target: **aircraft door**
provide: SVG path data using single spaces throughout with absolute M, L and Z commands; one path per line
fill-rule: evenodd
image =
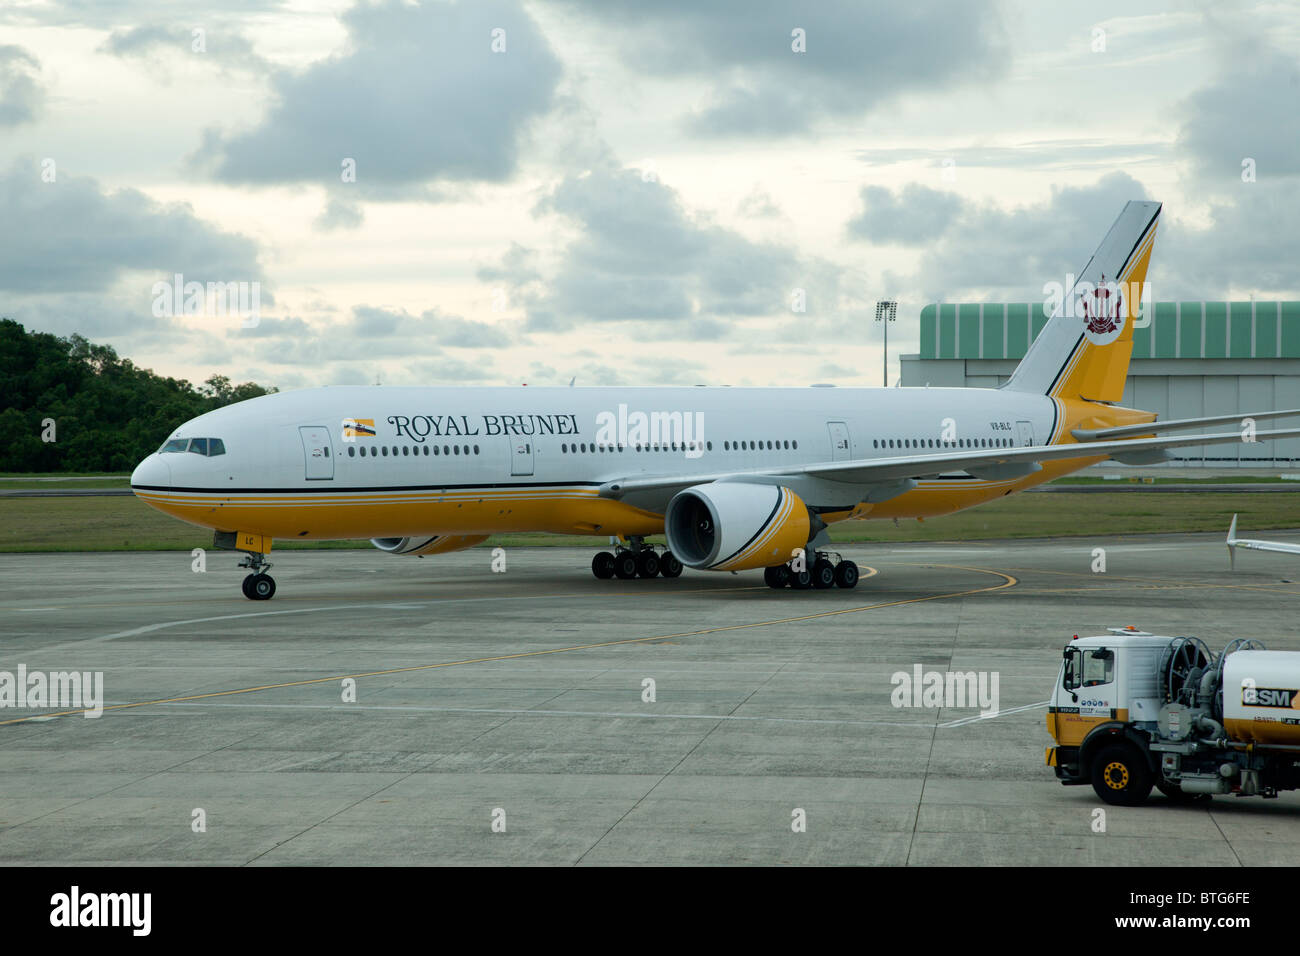
M 1022 447 L 1034 446 L 1034 441 L 1032 423 L 1028 421 L 1017 421 L 1017 431 L 1018 445 Z
M 331 452 L 331 441 L 328 429 L 323 426 L 303 426 L 299 428 L 305 459 L 305 479 L 310 480 L 328 480 L 334 477 L 333 458 Z
M 530 436 L 516 436 L 510 438 L 511 456 L 511 476 L 530 476 L 534 474 L 534 447 Z
M 846 422 L 827 422 L 830 437 L 832 460 L 849 460 L 852 454 L 850 436 Z

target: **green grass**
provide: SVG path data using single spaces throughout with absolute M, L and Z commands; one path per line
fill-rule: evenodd
M 1098 477 L 1073 475 L 1057 479 L 1049 483 L 1054 486 L 1067 485 L 1108 485 L 1117 486 L 1146 483 L 1163 484 L 1203 484 L 1207 485 L 1226 484 L 1277 484 L 1287 486 L 1295 486 L 1300 483 L 1275 476 L 1224 476 L 1200 478 L 1168 477 L 1155 477 L 1153 481 L 1149 479 L 1140 479 L 1136 476 L 1123 476 L 1117 480 Z
M 1055 492 L 1011 496 L 950 516 L 922 521 L 911 519 L 848 522 L 832 527 L 831 536 L 834 542 L 899 542 L 1058 537 L 1096 537 L 1159 532 L 1211 532 L 1225 534 L 1233 512 L 1239 513 L 1240 532 L 1300 527 L 1300 493 L 1206 493 L 1168 494 Z M 133 497 L 0 498 L 0 552 L 174 550 L 211 547 L 212 531 L 185 524 L 154 510 Z M 609 542 L 606 536 L 568 536 L 544 534 L 509 534 L 492 537 L 484 547 L 552 546 L 603 547 Z M 370 547 L 359 541 L 276 542 L 276 550 Z
M 56 478 L 41 480 L 29 480 L 27 475 L 22 479 L 0 479 L 0 492 L 26 490 L 45 491 L 61 489 L 82 490 L 92 490 L 109 488 L 122 489 L 129 489 L 129 477 L 97 477 L 80 479 Z

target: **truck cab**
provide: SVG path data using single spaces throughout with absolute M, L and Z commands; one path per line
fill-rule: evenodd
M 1158 670 L 1173 638 L 1157 636 L 1130 626 L 1110 628 L 1108 636 L 1076 637 L 1066 646 L 1049 704 L 1046 728 L 1058 746 L 1046 748 L 1046 762 L 1065 785 L 1093 784 L 1101 799 L 1121 804 L 1143 802 L 1157 777 L 1149 750 L 1149 732 L 1155 729 L 1162 702 Z

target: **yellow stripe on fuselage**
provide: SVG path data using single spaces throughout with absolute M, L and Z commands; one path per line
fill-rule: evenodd
M 333 490 L 315 494 L 261 492 L 247 495 L 186 492 L 136 491 L 137 496 L 155 508 L 190 523 L 217 530 L 250 531 L 278 538 L 315 539 L 393 537 L 449 533 L 491 534 L 521 531 L 543 531 L 565 534 L 651 534 L 663 531 L 663 517 L 598 495 L 595 488 L 559 487 L 542 489 L 472 489 L 382 492 Z

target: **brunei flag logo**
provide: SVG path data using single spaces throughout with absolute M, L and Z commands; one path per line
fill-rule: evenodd
M 343 419 L 343 438 L 348 439 L 354 439 L 358 437 L 376 437 L 376 432 L 373 419 L 354 418 L 356 419 Z

